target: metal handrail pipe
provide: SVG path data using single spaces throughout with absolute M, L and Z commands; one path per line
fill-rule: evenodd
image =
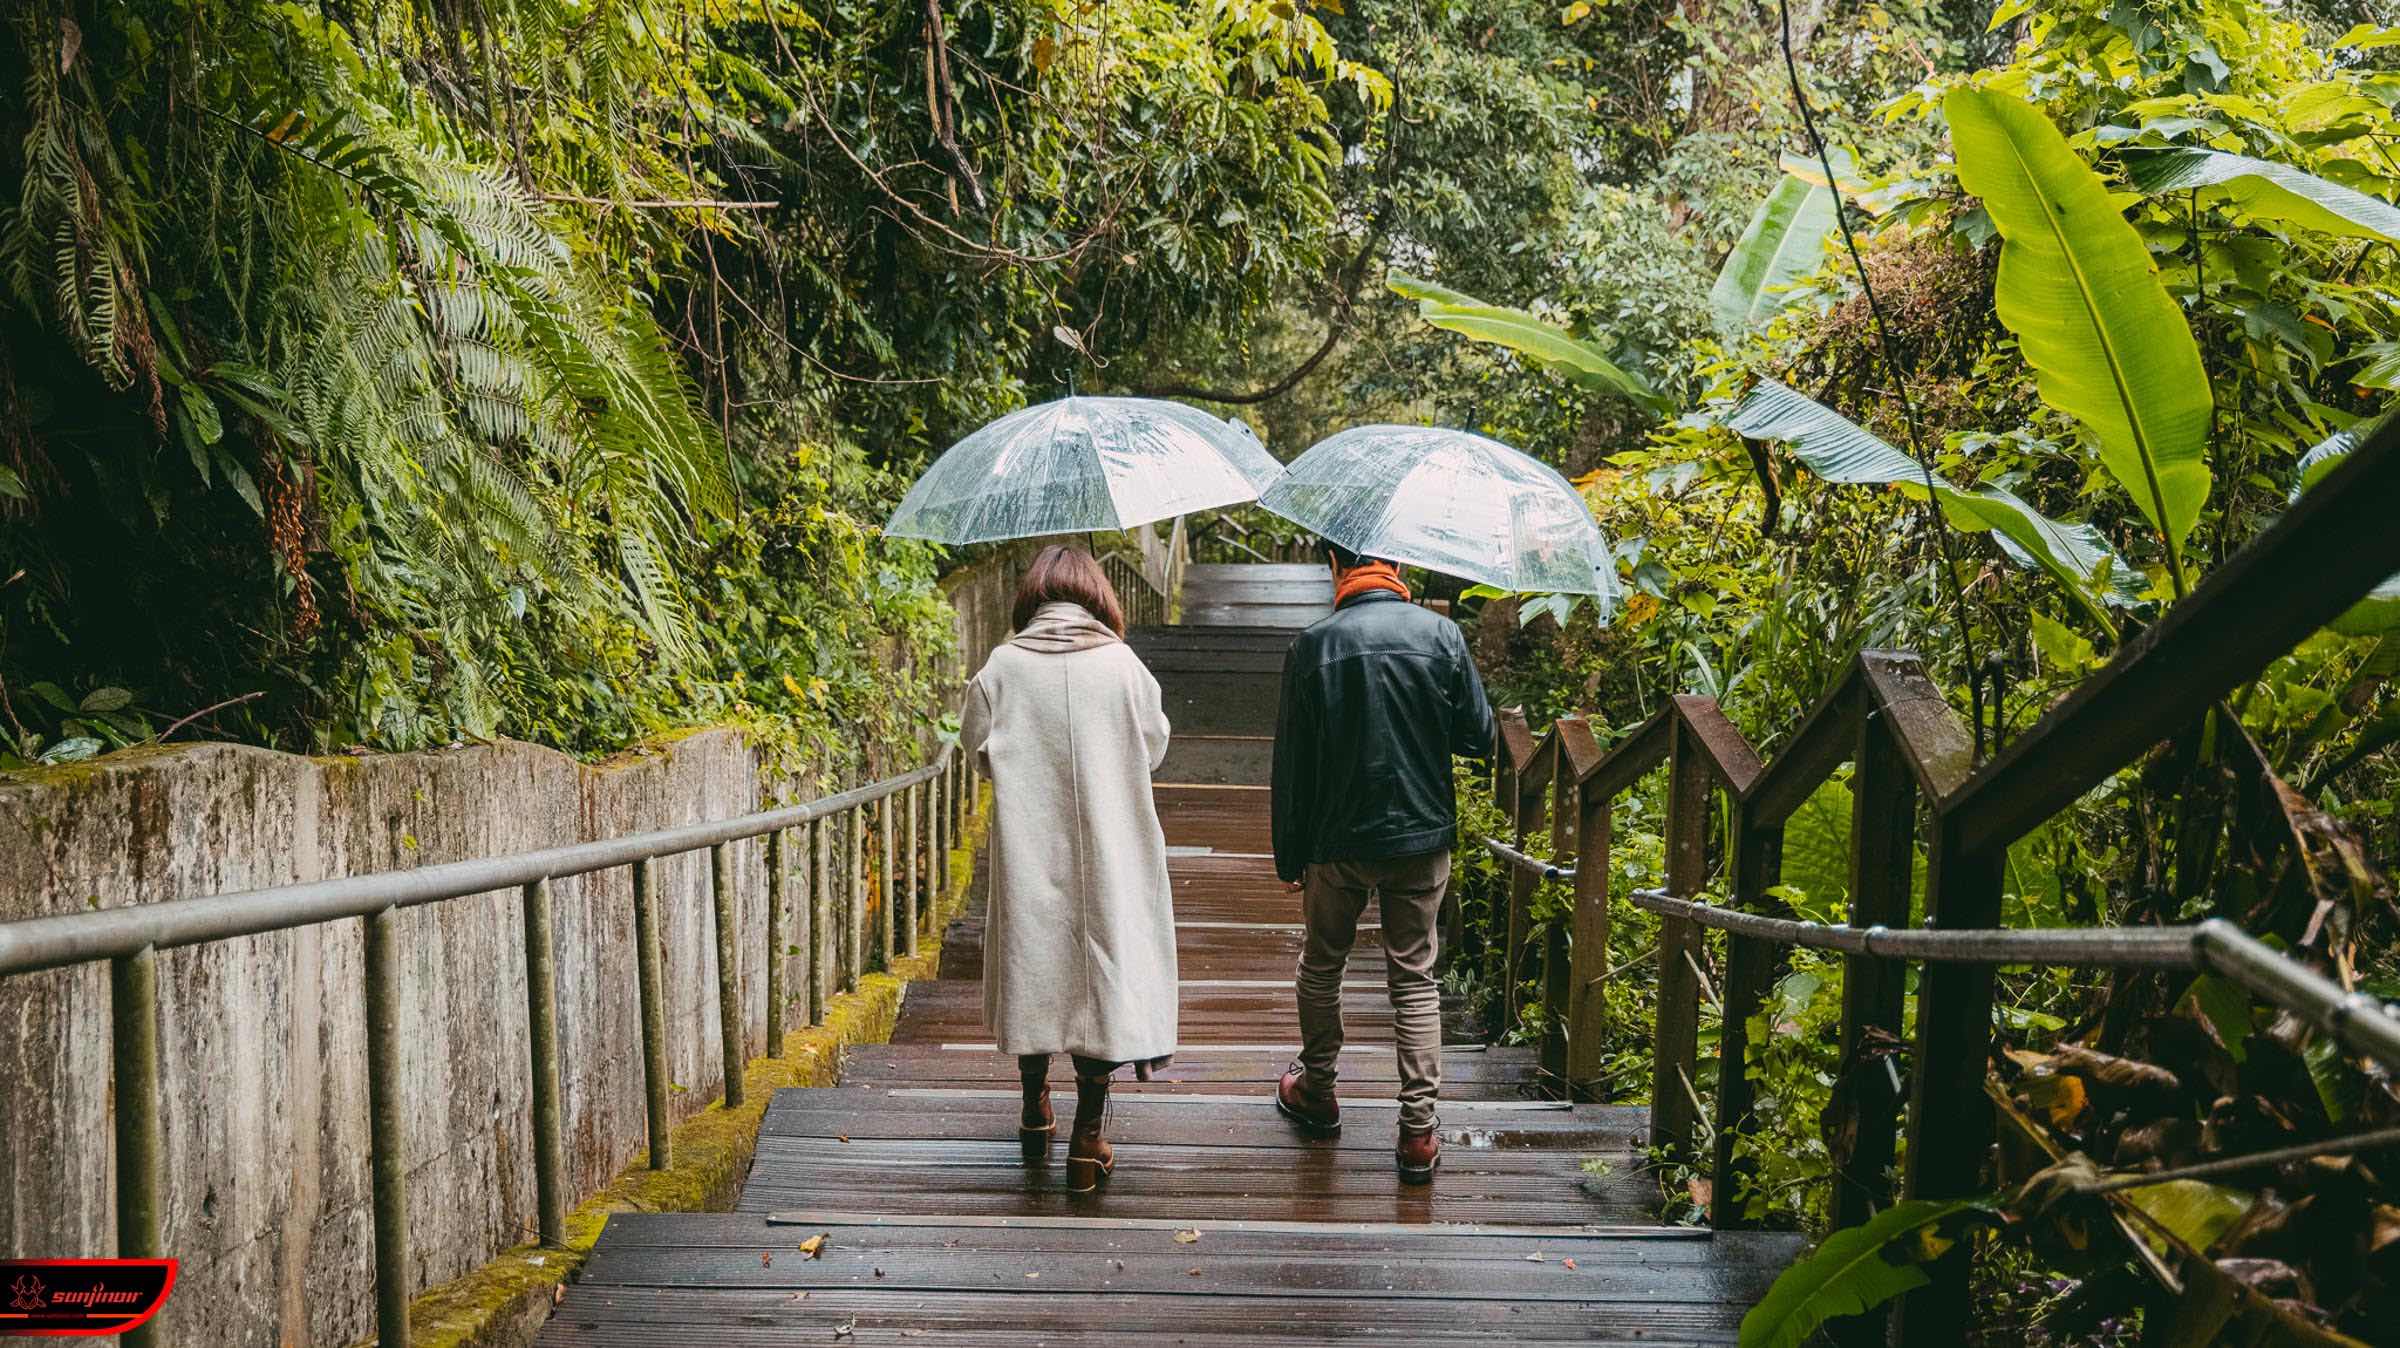
M 1486 836 L 1483 840 L 1485 846 L 1496 859 L 1514 868 L 1536 873 L 1546 882 L 1572 882 L 1577 874 L 1573 866 L 1564 867 L 1531 856 L 1497 839 Z
M 1928 962 L 2073 967 L 2156 967 L 2206 970 L 2232 981 L 2270 1005 L 2301 1016 L 2351 1050 L 2400 1072 L 2400 1011 L 2365 993 L 2348 990 L 2219 918 L 2188 926 L 2022 930 L 1861 928 L 1763 916 L 1681 899 L 1657 890 L 1636 890 L 1630 897 L 1636 907 L 1735 934 L 1782 944 Z
M 1682 899 L 1658 890 L 1636 890 L 1630 898 L 1636 907 L 1663 915 L 1688 919 L 1704 927 L 1781 944 L 1935 963 L 2080 967 L 2200 967 L 2195 947 L 2197 927 L 2113 927 L 2025 930 L 2001 929 L 1896 929 L 1878 926 L 1863 928 L 1765 916 Z
M 0 925 L 0 977 L 131 955 L 147 947 L 167 949 L 287 929 L 464 897 L 698 850 L 802 825 L 874 802 L 942 774 L 956 750 L 946 743 L 931 763 L 911 771 L 813 801 L 742 816 L 533 851 L 210 896 L 30 918 Z
M 2191 942 L 2200 966 L 2241 986 L 2263 1000 L 2301 1016 L 2351 1050 L 2378 1061 L 2391 1070 L 2400 1071 L 2400 1010 L 2362 992 L 2350 991 L 2269 946 L 2224 919 L 2208 919 L 2193 929 Z

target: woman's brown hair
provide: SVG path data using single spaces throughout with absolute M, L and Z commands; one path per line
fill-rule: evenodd
M 1043 604 L 1061 602 L 1079 605 L 1122 637 L 1127 629 L 1121 603 L 1100 565 L 1088 552 L 1070 546 L 1053 544 L 1042 549 L 1021 579 L 1014 598 L 1011 619 L 1014 629 L 1024 630 Z

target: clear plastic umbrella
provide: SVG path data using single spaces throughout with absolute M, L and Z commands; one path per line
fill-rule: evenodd
M 1264 508 L 1356 552 L 1411 564 L 1513 591 L 1594 594 L 1604 616 L 1613 609 L 1618 593 L 1612 550 L 1577 490 L 1552 468 L 1493 439 L 1454 429 L 1371 424 L 1344 430 L 1312 446 L 1259 500 Z
M 1254 500 L 1282 469 L 1248 431 L 1189 406 L 1156 399 L 1072 396 L 1006 415 L 967 436 L 940 457 L 911 488 L 885 527 L 887 534 L 960 544 L 1055 534 L 1125 529 L 1169 517 Z

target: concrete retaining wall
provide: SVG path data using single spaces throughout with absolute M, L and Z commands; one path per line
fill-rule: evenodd
M 758 760 L 737 730 L 687 732 L 589 767 L 548 749 L 508 742 L 418 754 L 314 759 L 225 744 L 143 750 L 0 780 L 0 920 L 248 889 L 525 850 L 736 815 L 761 807 Z M 373 1240 L 368 1168 L 361 922 L 348 921 L 162 953 L 159 968 L 167 1247 L 184 1262 L 167 1331 L 177 1345 L 348 1344 L 373 1333 Z M 460 1276 L 534 1233 L 523 947 L 515 891 L 417 908 L 400 915 L 413 1293 Z M 92 1256 L 114 1251 L 109 994 L 105 965 L 0 979 L 0 1256 Z M 571 1203 L 590 1195 L 640 1154 L 646 1142 L 628 871 L 558 880 L 553 909 Z M 722 1094 L 714 937 L 705 852 L 659 862 L 673 1111 L 680 1122 Z M 763 846 L 735 848 L 742 976 L 750 1053 L 767 1050 Z M 960 663 L 970 671 L 1006 629 L 1005 554 L 945 583 L 959 609 Z M 901 766 L 919 759 L 916 745 L 873 745 L 870 760 Z M 805 867 L 788 892 L 805 913 Z

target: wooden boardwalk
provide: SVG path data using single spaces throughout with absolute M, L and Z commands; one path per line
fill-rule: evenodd
M 1341 1060 L 1345 1130 L 1337 1140 L 1305 1140 L 1274 1112 L 1270 1090 L 1299 1041 L 1291 982 L 1299 941 L 1297 900 L 1276 882 L 1266 850 L 1266 790 L 1257 784 L 1161 784 L 1156 790 L 1170 846 L 1181 970 L 1182 1050 L 1156 1081 L 1120 1084 L 1109 1124 L 1118 1168 L 1096 1196 L 1064 1191 L 1064 1123 L 1073 1106 L 1070 1064 L 1052 1064 L 1062 1127 L 1046 1163 L 1026 1164 L 1015 1139 L 1015 1064 L 994 1052 L 980 1018 L 980 911 L 945 932 L 941 978 L 909 989 L 892 1043 L 851 1052 L 840 1088 L 779 1091 L 767 1113 L 751 1173 L 733 1214 L 615 1216 L 539 1340 L 544 1345 L 962 1344 L 1159 1343 L 1271 1345 L 1329 1342 L 1731 1342 L 1741 1315 L 1796 1250 L 1795 1236 L 1656 1226 L 1656 1188 L 1639 1167 L 1642 1109 L 1557 1103 L 1539 1097 L 1529 1049 L 1470 1046 L 1445 1051 L 1443 1166 L 1431 1186 L 1401 1185 L 1392 1165 L 1395 1073 L 1379 946 L 1367 930 L 1347 970 L 1348 1048 Z M 1255 686 L 1235 710 L 1257 719 Z

